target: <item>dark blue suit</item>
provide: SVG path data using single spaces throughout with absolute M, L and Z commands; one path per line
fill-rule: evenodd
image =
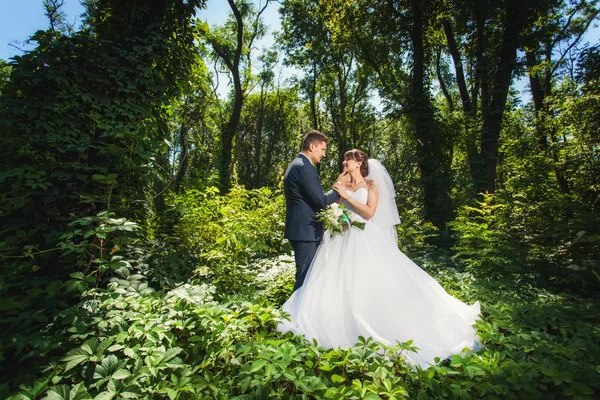
M 289 240 L 294 250 L 296 265 L 296 279 L 294 290 L 298 289 L 302 285 L 311 262 L 322 239 L 323 231 L 322 224 L 316 220 L 316 213 L 339 199 L 339 195 L 334 190 L 324 193 L 317 170 L 306 156 L 299 154 L 288 167 L 284 179 L 284 192 L 286 200 L 286 210 L 285 237 Z

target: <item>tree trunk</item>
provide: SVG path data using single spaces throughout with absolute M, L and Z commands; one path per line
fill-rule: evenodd
M 244 93 L 242 87 L 240 74 L 239 63 L 244 44 L 243 39 L 244 26 L 242 17 L 234 1 L 235 0 L 228 0 L 236 21 L 237 27 L 237 44 L 235 53 L 232 60 L 224 57 L 224 60 L 233 77 L 235 98 L 233 110 L 228 123 L 221 131 L 221 143 L 220 178 L 220 188 L 221 194 L 228 194 L 231 182 L 231 165 L 233 142 L 239 123 L 244 99 Z
M 346 108 L 347 104 L 346 89 L 347 75 L 344 67 L 340 66 L 338 71 L 337 78 L 339 94 L 339 98 L 340 116 L 338 133 L 339 133 L 338 155 L 339 161 L 339 166 L 341 167 L 344 160 L 344 154 L 347 149 L 347 123 Z
M 494 79 L 490 104 L 483 103 L 483 125 L 481 135 L 481 149 L 482 167 L 477 184 L 479 184 L 479 191 L 495 192 L 496 175 L 499 139 L 502 121 L 514 69 L 516 65 L 517 43 L 522 26 L 523 16 L 519 15 L 519 7 L 515 4 L 510 4 L 504 22 L 504 27 L 499 64 Z M 485 100 L 482 95 L 482 102 Z
M 321 130 L 320 126 L 319 126 L 316 101 L 316 93 L 317 79 L 318 77 L 316 60 L 313 60 L 313 71 L 311 83 L 311 89 L 309 94 L 310 100 L 310 104 L 313 121 L 313 129 Z
M 538 135 L 538 142 L 541 148 L 554 162 L 553 169 L 557 182 L 562 193 L 568 194 L 570 191 L 567 181 L 559 168 L 559 158 L 557 152 L 548 146 L 548 137 L 550 137 L 553 143 L 557 143 L 556 135 L 552 127 L 545 123 L 545 118 L 551 118 L 550 112 L 545 105 L 545 99 L 551 94 L 551 74 L 549 68 L 546 68 L 543 86 L 538 74 L 529 73 L 529 77 L 531 92 L 534 104 L 536 130 Z M 532 69 L 538 65 L 538 59 L 532 51 L 526 51 L 526 60 L 528 68 Z M 551 66 L 551 52 L 546 51 L 546 63 Z
M 443 26 L 449 50 L 452 57 L 455 69 L 455 73 L 458 87 L 465 115 L 470 115 L 472 111 L 471 101 L 466 84 L 463 68 L 462 61 L 450 23 L 447 19 L 443 21 Z
M 261 185 L 261 164 L 262 136 L 263 127 L 264 123 L 265 111 L 265 100 L 264 85 L 265 84 L 261 85 L 260 104 L 260 109 L 257 123 L 256 132 L 255 144 L 254 148 L 255 156 L 255 175 L 254 188 L 259 188 Z
M 445 225 L 452 217 L 452 208 L 449 193 L 451 182 L 449 171 L 448 153 L 445 153 L 443 139 L 434 118 L 434 114 L 430 100 L 425 88 L 426 80 L 425 50 L 423 40 L 424 33 L 423 26 L 423 14 L 420 0 L 411 0 L 412 21 L 411 38 L 413 49 L 412 55 L 413 59 L 411 82 L 410 104 L 409 111 L 414 124 L 417 142 L 417 161 L 420 172 L 420 178 L 424 196 L 424 218 L 431 222 L 441 230 L 445 230 Z
M 436 55 L 436 72 L 438 80 L 440 87 L 448 105 L 449 110 L 450 114 L 454 112 L 454 106 L 452 98 L 450 94 L 447 89 L 447 87 L 442 75 L 441 70 L 440 60 L 441 56 L 441 49 L 438 47 Z
M 189 129 L 186 116 L 184 114 L 183 122 L 180 129 L 180 138 L 181 152 L 179 160 L 178 167 L 173 183 L 175 192 L 179 192 L 183 178 L 187 170 L 188 163 L 189 145 Z
M 453 60 L 458 89 L 460 94 L 465 122 L 465 140 L 467 159 L 470 169 L 472 180 L 474 183 L 477 170 L 477 161 L 479 157 L 479 151 L 477 145 L 477 134 L 475 126 L 477 110 L 477 105 L 472 101 L 467 87 L 461 55 L 449 20 L 443 20 L 443 27 L 449 50 Z M 478 53 L 481 49 L 485 38 L 483 30 L 478 30 L 479 38 Z M 475 103 L 477 98 L 476 93 L 478 89 L 479 85 L 474 85 L 475 89 L 473 96 Z M 480 21 L 481 28 L 485 24 Z
M 163 192 L 165 190 L 163 181 L 157 176 L 154 179 L 153 187 L 155 194 L 153 199 L 156 212 L 159 215 L 163 213 L 165 209 L 165 204 Z M 161 153 L 157 153 L 155 162 L 158 169 L 159 176 L 164 170 L 164 158 Z

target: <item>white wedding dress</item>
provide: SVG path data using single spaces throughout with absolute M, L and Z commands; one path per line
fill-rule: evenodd
M 331 237 L 328 231 L 324 233 L 324 241 L 319 247 L 302 287 L 295 291 L 282 307 L 290 316 L 290 320 L 279 323 L 278 330 L 303 335 L 310 340 L 314 339 L 325 348 L 345 348 L 356 344 L 359 336 L 370 337 L 387 345 L 413 340 L 413 345 L 419 348 L 418 353 L 410 352 L 407 356 L 407 361 L 422 368 L 430 367 L 436 357 L 443 359 L 460 352 L 466 347 L 471 348 L 477 343 L 477 335 L 473 326 L 480 313 L 480 303 L 468 305 L 446 293 L 442 286 L 401 252 L 390 236 L 371 221 L 367 221 L 364 230 L 354 227 L 345 232 Z M 354 193 L 348 192 L 355 199 L 366 205 L 368 194 L 367 189 L 361 188 Z M 365 221 L 359 214 L 353 214 L 354 220 Z M 346 202 L 344 207 L 353 210 Z

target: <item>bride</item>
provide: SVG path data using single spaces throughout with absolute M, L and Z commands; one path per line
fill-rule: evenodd
M 477 340 L 474 324 L 480 313 L 479 302 L 468 305 L 449 295 L 442 286 L 413 262 L 398 249 L 395 225 L 400 222 L 395 201 L 394 189 L 390 176 L 379 161 L 367 158 L 361 150 L 351 150 L 345 153 L 344 169 L 350 182 L 336 182 L 333 188 L 339 193 L 345 207 L 352 211 L 354 221 L 366 222 L 364 230 L 354 227 L 332 237 L 327 233 L 312 262 L 303 285 L 283 304 L 283 310 L 290 315 L 290 320 L 281 322 L 277 329 L 282 332 L 291 331 L 310 340 L 314 339 L 325 348 L 349 347 L 357 343 L 359 336 L 368 337 L 387 345 L 413 340 L 413 345 L 419 349 L 417 353 L 412 352 L 407 355 L 407 362 L 427 369 L 437 357 L 443 359 L 468 347 L 473 348 Z

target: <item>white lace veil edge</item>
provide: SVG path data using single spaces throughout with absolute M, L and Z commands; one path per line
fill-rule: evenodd
M 381 229 L 385 231 L 392 231 L 391 235 L 398 241 L 395 226 L 401 223 L 395 199 L 395 191 L 392 179 L 386 169 L 378 159 L 368 159 L 369 173 L 366 179 L 372 180 L 378 188 L 378 204 L 374 215 L 371 220 L 375 224 Z

